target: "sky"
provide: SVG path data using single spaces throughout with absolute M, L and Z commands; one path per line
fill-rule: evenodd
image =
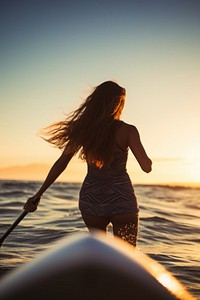
M 46 126 L 64 118 L 66 114 L 77 108 L 94 87 L 107 80 L 114 80 L 127 89 L 126 105 L 122 117 L 124 121 L 137 127 L 146 151 L 153 161 L 153 171 L 146 175 L 139 167 L 131 153 L 129 153 L 128 170 L 133 182 L 145 184 L 152 183 L 173 183 L 200 184 L 200 178 L 200 23 L 200 2 L 196 0 L 164 0 L 160 1 L 156 0 L 90 1 L 22 1 L 5 1 L 0 3 L 0 116 L 0 135 L 1 139 L 0 152 L 0 179 L 12 179 L 43 180 L 52 164 L 61 154 L 60 150 L 54 148 L 40 138 L 39 131 Z M 68 169 L 61 175 L 60 180 L 73 181 L 82 181 L 86 172 L 86 164 L 76 157 L 70 162 Z

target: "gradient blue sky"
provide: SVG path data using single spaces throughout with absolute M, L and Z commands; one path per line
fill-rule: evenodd
M 129 156 L 129 172 L 135 182 L 200 182 L 200 143 L 199 139 L 200 125 L 200 6 L 199 0 L 183 1 L 71 1 L 33 1 L 10 1 L 0 5 L 0 32 L 1 36 L 0 55 L 0 99 L 1 141 L 0 178 L 23 178 L 42 179 L 48 167 L 60 154 L 59 150 L 52 148 L 37 136 L 38 130 L 52 122 L 63 118 L 63 114 L 76 108 L 93 87 L 106 80 L 115 80 L 127 89 L 127 101 L 123 116 L 124 120 L 137 126 L 140 132 L 143 143 L 154 162 L 154 170 L 150 175 L 143 174 L 135 163 L 133 157 Z M 69 166 L 69 171 L 64 175 L 63 180 L 82 180 L 85 173 L 85 166 L 75 158 Z M 41 163 L 46 165 L 40 167 Z

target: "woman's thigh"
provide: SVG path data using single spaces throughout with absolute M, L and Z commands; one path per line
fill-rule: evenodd
M 87 215 L 82 212 L 82 216 L 85 223 L 88 229 L 91 231 L 95 229 L 101 230 L 106 232 L 107 231 L 107 227 L 110 222 L 110 220 L 109 218 L 96 216 Z
M 138 231 L 138 222 L 139 216 L 138 218 L 138 213 L 130 213 L 132 214 L 115 215 L 110 218 L 110 220 L 113 226 L 113 232 L 115 236 L 117 236 L 127 242 L 134 246 L 136 246 Z

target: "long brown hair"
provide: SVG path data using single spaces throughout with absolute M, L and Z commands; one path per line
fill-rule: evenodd
M 81 149 L 80 156 L 81 158 L 89 163 L 93 163 L 100 168 L 104 165 L 109 166 L 112 159 L 112 155 L 114 140 L 116 120 L 119 120 L 124 104 L 126 91 L 116 83 L 111 81 L 106 81 L 95 88 L 93 92 L 89 95 L 79 108 L 70 114 L 64 121 L 58 122 L 47 127 L 44 134 L 50 136 L 44 139 L 60 149 L 66 148 L 66 153 L 76 153 Z

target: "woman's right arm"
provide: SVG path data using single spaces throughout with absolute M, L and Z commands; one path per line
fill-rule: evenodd
M 54 164 L 50 170 L 44 182 L 36 194 L 28 199 L 24 206 L 25 211 L 30 212 L 32 212 L 36 210 L 39 203 L 39 201 L 42 195 L 48 188 L 59 176 L 66 168 L 69 162 L 73 156 L 74 155 L 73 153 L 67 154 L 64 151 L 57 161 Z
M 138 162 L 142 170 L 147 173 L 151 172 L 152 168 L 152 163 L 151 159 L 147 156 L 146 152 L 141 142 L 139 133 L 136 127 L 132 125 L 129 125 L 128 134 L 128 145 Z

